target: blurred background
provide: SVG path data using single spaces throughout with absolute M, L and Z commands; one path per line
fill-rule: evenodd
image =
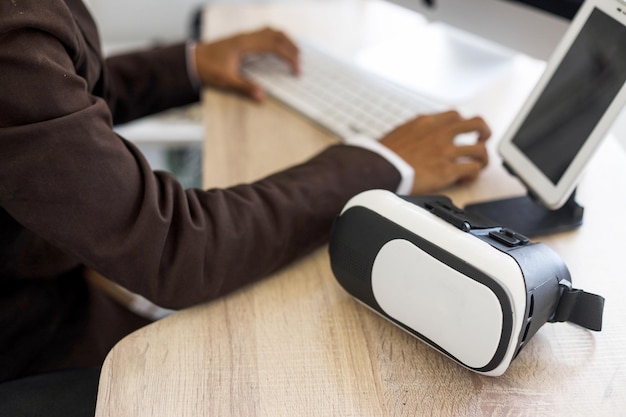
M 207 7 L 213 2 L 227 1 L 231 2 L 242 1 L 272 1 L 270 0 L 84 0 L 91 10 L 99 25 L 105 54 L 110 54 L 137 47 L 183 40 L 199 35 L 199 14 L 203 7 Z M 196 105 L 170 112 L 166 114 L 118 127 L 119 132 L 128 139 L 145 144 L 156 141 L 161 143 L 172 140 L 182 143 L 193 142 L 197 143 L 202 141 L 202 120 L 200 107 Z M 613 133 L 626 148 L 626 109 L 614 124 Z
M 84 0 L 91 10 L 98 22 L 103 43 L 105 47 L 105 52 L 110 53 L 129 48 L 148 45 L 152 43 L 160 43 L 186 39 L 190 34 L 195 14 L 208 2 L 201 0 Z

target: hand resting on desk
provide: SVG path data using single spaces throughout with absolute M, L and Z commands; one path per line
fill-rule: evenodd
M 415 169 L 412 193 L 417 194 L 434 191 L 458 183 L 467 183 L 476 179 L 481 171 L 488 163 L 488 155 L 485 144 L 491 133 L 490 129 L 482 118 L 476 117 L 469 119 L 464 119 L 457 111 L 450 111 L 436 114 L 420 116 L 398 127 L 381 139 L 381 143 L 388 147 Z M 454 143 L 454 138 L 458 135 L 475 131 L 478 135 L 476 144 L 464 145 L 458 145 Z

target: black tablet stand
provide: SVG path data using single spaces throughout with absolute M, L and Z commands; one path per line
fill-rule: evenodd
M 529 194 L 528 195 L 467 205 L 464 210 L 471 214 L 485 217 L 503 226 L 530 237 L 550 234 L 575 229 L 582 224 L 584 208 L 575 201 L 575 190 L 565 204 L 560 209 L 552 210 L 547 208 Z

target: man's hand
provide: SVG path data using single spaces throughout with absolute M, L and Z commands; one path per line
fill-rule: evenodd
M 263 89 L 253 82 L 242 77 L 240 73 L 240 66 L 242 58 L 249 54 L 258 53 L 273 53 L 285 60 L 291 67 L 295 75 L 300 72 L 299 50 L 295 43 L 282 32 L 270 28 L 266 28 L 258 31 L 238 35 L 214 42 L 199 44 L 196 48 L 196 64 L 199 77 L 204 85 L 237 91 L 258 101 L 262 101 L 265 96 Z
M 412 193 L 416 194 L 430 192 L 458 183 L 467 183 L 476 179 L 480 171 L 488 164 L 488 155 L 485 143 L 491 134 L 490 130 L 482 118 L 477 117 L 469 119 L 462 118 L 456 110 L 437 114 L 420 116 L 405 124 L 400 126 L 381 139 L 381 143 L 398 154 L 402 158 L 416 171 Z M 458 134 L 475 132 L 477 136 L 476 144 L 458 145 L 453 141 Z

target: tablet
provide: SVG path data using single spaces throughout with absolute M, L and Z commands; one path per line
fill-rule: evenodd
M 543 74 L 499 144 L 498 149 L 505 165 L 526 185 L 530 194 L 541 201 L 546 208 L 554 210 L 562 206 L 572 194 L 589 160 L 626 102 L 626 0 L 586 0 L 548 62 Z

